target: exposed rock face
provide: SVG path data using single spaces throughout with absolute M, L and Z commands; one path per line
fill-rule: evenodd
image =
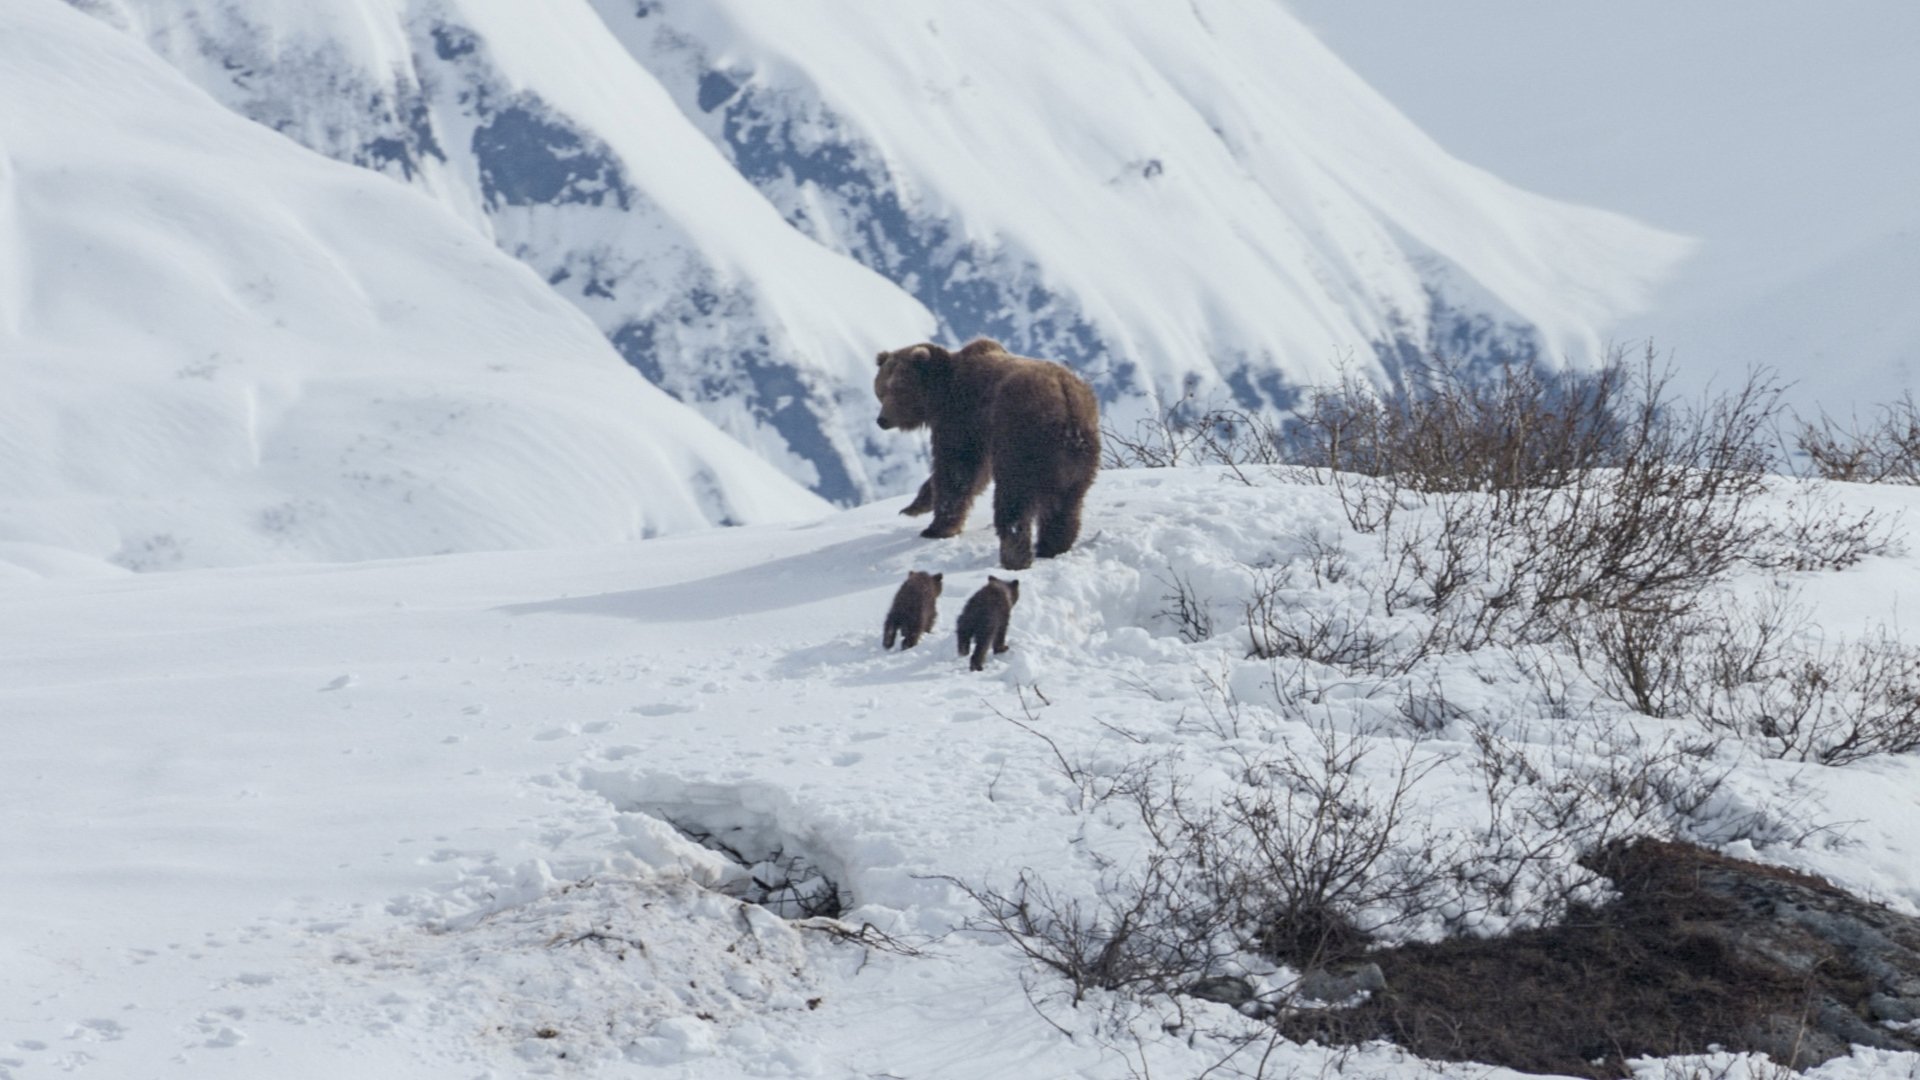
M 1598 853 L 1592 864 L 1614 880 L 1620 896 L 1602 909 L 1578 909 L 1560 926 L 1489 940 L 1455 940 L 1376 952 L 1385 986 L 1355 1008 L 1303 1011 L 1277 1020 L 1292 1036 L 1354 1041 L 1385 1037 L 1425 1057 L 1480 1061 L 1524 1070 L 1599 1077 L 1629 1076 L 1628 1058 L 1705 1052 L 1712 1046 L 1767 1053 L 1774 1061 L 1803 1069 L 1849 1053 L 1855 1044 L 1891 1050 L 1920 1049 L 1920 920 L 1889 911 L 1806 875 L 1733 859 L 1685 844 L 1645 841 Z
M 1751 1034 L 1752 1048 L 1800 1068 L 1847 1054 L 1851 1044 L 1899 1050 L 1920 1050 L 1920 1030 L 1907 1026 L 1920 1012 L 1920 920 L 1863 901 L 1817 879 L 1690 850 L 1682 856 L 1704 908 L 1724 907 L 1724 917 L 1697 921 L 1690 929 L 1707 939 L 1721 942 L 1732 955 L 1763 970 L 1772 970 L 1807 987 L 1806 1013 L 1769 1014 Z

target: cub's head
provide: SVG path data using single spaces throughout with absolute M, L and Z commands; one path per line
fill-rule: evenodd
M 909 571 L 907 580 L 909 584 L 915 584 L 928 591 L 934 596 L 940 595 L 943 587 L 943 573 L 930 573 L 919 571 Z
M 1000 579 L 989 575 L 988 581 L 990 585 L 998 585 L 1004 588 L 1008 595 L 1010 603 L 1017 603 L 1019 596 L 1019 584 L 1018 579 Z
M 936 366 L 950 362 L 950 354 L 938 345 L 920 344 L 901 349 L 877 354 L 874 390 L 881 409 L 876 423 L 883 429 L 914 430 L 929 423 L 932 417 L 929 375 Z

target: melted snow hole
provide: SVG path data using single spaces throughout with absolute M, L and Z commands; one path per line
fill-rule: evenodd
M 786 919 L 820 917 L 839 918 L 851 905 L 839 885 L 805 853 L 789 847 L 785 838 L 737 826 L 712 827 L 697 820 L 669 816 L 664 818 L 675 830 L 709 850 L 716 851 L 745 872 L 721 884 L 720 891 L 749 903 L 756 904 Z
M 621 810 L 619 825 L 630 854 L 657 869 L 677 869 L 717 892 L 761 907 L 785 919 L 838 918 L 855 903 L 843 883 L 847 875 L 843 863 L 817 835 L 791 821 L 797 814 L 785 792 L 766 786 L 687 783 L 667 778 L 603 774 L 586 778 L 583 785 L 609 798 Z

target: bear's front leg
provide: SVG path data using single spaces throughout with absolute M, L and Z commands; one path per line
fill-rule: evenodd
M 921 534 L 924 538 L 941 539 L 956 536 L 962 531 L 972 502 L 987 481 L 989 460 L 984 448 L 974 437 L 943 439 L 936 430 L 933 446 L 933 475 L 928 483 L 932 490 L 934 520 Z
M 917 516 L 927 513 L 934 508 L 933 480 L 930 476 L 921 486 L 912 502 L 898 513 L 904 516 Z
M 933 502 L 934 519 L 920 535 L 930 539 L 942 539 L 954 537 L 963 531 L 971 501 L 971 497 L 956 497 L 950 489 L 936 486 Z

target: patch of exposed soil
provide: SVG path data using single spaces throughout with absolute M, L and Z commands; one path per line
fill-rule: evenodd
M 1292 1013 L 1279 1021 L 1292 1038 L 1350 1042 L 1384 1037 L 1424 1057 L 1485 1062 L 1521 1070 L 1591 1077 L 1626 1077 L 1628 1058 L 1705 1052 L 1711 1047 L 1767 1053 L 1776 1061 L 1801 1069 L 1848 1053 L 1852 1044 L 1920 1051 L 1920 929 L 1920 921 L 1860 900 L 1817 878 L 1728 858 L 1691 845 L 1643 840 L 1595 854 L 1589 864 L 1614 881 L 1620 897 L 1603 908 L 1579 908 L 1561 925 L 1490 940 L 1457 940 L 1378 951 L 1368 956 L 1385 974 L 1386 988 L 1358 1007 Z

